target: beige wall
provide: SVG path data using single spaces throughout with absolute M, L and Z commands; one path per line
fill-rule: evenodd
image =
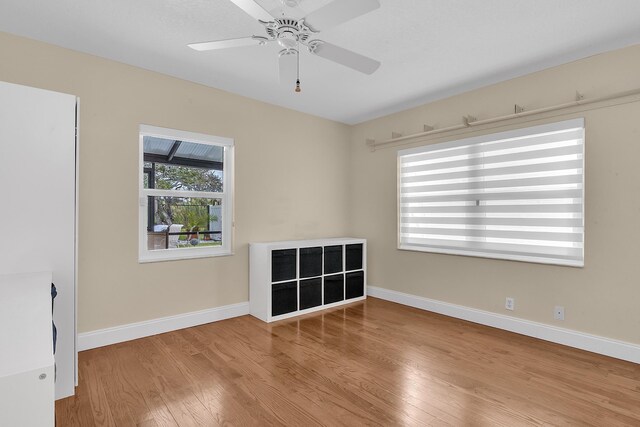
M 247 301 L 248 297 L 248 242 L 339 236 L 347 233 L 348 176 L 349 132 L 347 126 L 144 70 L 22 38 L 0 33 L 0 80 L 77 95 L 80 99 L 80 173 L 78 327 L 81 332 Z M 235 138 L 236 145 L 235 196 L 235 256 L 144 264 L 137 262 L 138 205 L 138 127 L 141 123 Z
M 640 87 L 640 45 L 586 59 L 495 85 L 361 124 L 352 128 L 351 198 L 350 221 L 352 234 L 369 239 L 369 285 L 540 322 L 640 344 L 640 166 L 640 101 L 609 107 L 586 108 L 581 112 L 562 112 L 504 123 L 491 129 L 467 131 L 444 135 L 427 141 L 384 148 L 371 153 L 365 145 L 365 138 L 389 139 L 392 131 L 407 134 L 421 132 L 423 123 L 443 127 L 461 123 L 461 117 L 469 114 L 481 119 L 512 113 L 516 103 L 530 110 L 573 100 L 577 89 L 588 98 Z M 575 268 L 397 250 L 396 229 L 396 155 L 398 149 L 519 127 L 563 120 L 575 117 L 586 117 L 586 145 L 585 268 Z M 567 319 L 563 322 L 553 320 L 553 305 L 564 305 Z M 511 312 L 504 310 L 506 296 L 516 298 L 516 310 Z
M 463 115 L 471 114 L 481 119 L 512 112 L 515 103 L 530 109 L 570 101 L 579 89 L 587 98 L 640 87 L 640 46 L 601 55 L 492 86 L 351 127 L 111 61 L 0 33 L 0 80 L 74 94 L 80 97 L 79 332 L 87 331 L 240 302 L 248 300 L 248 242 L 350 235 L 369 239 L 369 284 L 451 303 L 514 316 L 640 344 L 640 225 L 640 102 L 511 122 L 484 132 L 584 116 L 586 120 L 586 253 L 584 269 L 396 250 L 396 150 L 410 145 L 380 149 L 372 153 L 364 145 L 365 138 L 387 139 L 392 132 L 419 133 L 423 123 L 443 127 L 459 123 Z M 146 264 L 137 263 L 137 197 L 138 127 L 140 123 L 230 137 L 236 140 L 235 256 Z M 554 304 L 566 306 L 566 321 L 556 323 L 551 315 Z M 430 139 L 431 144 L 484 131 L 480 129 Z M 516 297 L 516 312 L 504 311 L 505 296 Z

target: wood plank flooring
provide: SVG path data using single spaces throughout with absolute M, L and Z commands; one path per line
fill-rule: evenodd
M 299 426 L 397 426 L 491 426 L 546 425 L 640 426 L 640 365 L 630 363 L 371 298 L 345 307 L 271 324 L 246 316 L 87 351 L 79 354 L 79 385 L 75 396 L 56 402 L 57 426 L 263 426 L 274 425 Z

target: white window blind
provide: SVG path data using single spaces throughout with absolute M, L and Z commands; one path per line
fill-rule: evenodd
M 574 266 L 584 266 L 583 248 L 584 234 L 583 204 L 584 166 L 584 118 L 398 151 L 399 248 L 402 249 L 527 261 Z

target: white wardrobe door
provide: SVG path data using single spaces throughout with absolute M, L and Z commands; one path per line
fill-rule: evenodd
M 76 371 L 75 270 L 76 212 L 75 182 L 76 166 L 75 128 L 76 124 L 76 96 L 0 82 L 0 194 L 1 198 L 0 221 L 0 274 L 51 271 L 59 294 L 55 301 L 55 320 L 58 330 L 56 361 L 57 370 L 56 399 L 74 394 Z

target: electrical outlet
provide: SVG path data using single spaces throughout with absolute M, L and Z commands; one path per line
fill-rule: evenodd
M 515 299 L 511 297 L 507 297 L 506 300 L 505 304 L 505 308 L 508 310 L 514 310 L 515 308 Z
M 563 321 L 565 318 L 565 310 L 563 306 L 555 306 L 554 311 L 554 319 Z

